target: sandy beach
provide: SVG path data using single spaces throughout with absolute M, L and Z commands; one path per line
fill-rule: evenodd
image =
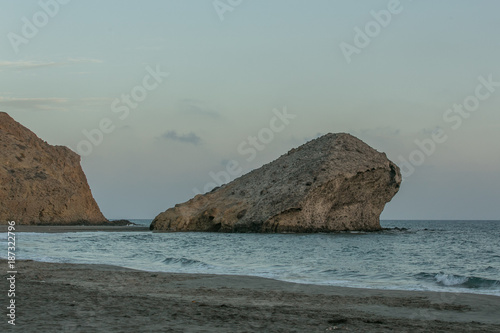
M 16 288 L 16 327 L 8 325 L 5 317 L 2 331 L 37 332 L 324 332 L 333 330 L 359 332 L 500 332 L 500 297 L 469 294 L 375 290 L 296 284 L 255 277 L 181 274 L 143 272 L 112 266 L 41 263 L 32 261 L 19 261 L 17 265 Z M 5 260 L 0 260 L 1 265 L 5 281 L 7 264 Z M 7 305 L 6 293 L 2 292 L 2 304 Z

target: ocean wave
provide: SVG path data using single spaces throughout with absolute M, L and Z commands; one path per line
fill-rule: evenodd
M 162 262 L 167 265 L 179 265 L 184 267 L 191 266 L 202 266 L 206 267 L 210 266 L 210 265 L 204 262 L 192 259 L 184 258 L 183 256 L 182 258 L 166 257 Z
M 423 273 L 417 274 L 417 277 L 426 279 L 431 280 L 437 284 L 441 286 L 448 287 L 454 287 L 474 289 L 500 289 L 500 281 L 473 276 L 466 276 L 450 274 L 446 274 L 442 272 L 436 274 L 434 273 Z

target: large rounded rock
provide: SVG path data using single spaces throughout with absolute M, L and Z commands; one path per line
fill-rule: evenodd
M 379 217 L 385 206 L 398 191 L 401 183 L 401 176 L 399 168 L 387 158 L 385 154 L 378 152 L 360 140 L 348 134 L 328 134 L 290 151 L 276 160 L 204 195 L 198 195 L 189 201 L 169 209 L 155 218 L 151 225 L 151 230 L 174 231 L 262 232 L 329 232 L 353 230 L 375 231 L 381 229 Z
M 98 224 L 109 223 L 103 215 L 93 197 L 85 175 L 80 165 L 80 156 L 64 146 L 51 146 L 39 138 L 32 132 L 15 121 L 6 113 L 0 111 L 0 224 L 5 224 L 9 221 L 14 221 L 18 224 Z

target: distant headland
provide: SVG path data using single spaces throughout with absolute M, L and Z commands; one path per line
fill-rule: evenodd
M 40 139 L 31 131 L 17 122 L 4 112 L 0 112 L 0 224 L 5 224 L 9 221 L 14 221 L 19 225 L 27 224 L 34 225 L 66 225 L 73 224 L 83 225 L 112 224 L 103 215 L 93 197 L 85 175 L 80 164 L 80 156 L 64 146 L 53 146 Z

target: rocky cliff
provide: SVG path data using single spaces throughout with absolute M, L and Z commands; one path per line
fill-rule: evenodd
M 108 222 L 101 212 L 93 197 L 85 175 L 80 165 L 80 156 L 64 146 L 52 146 L 43 141 L 32 132 L 15 121 L 6 113 L 0 111 L 0 224 L 4 224 L 8 221 L 13 220 L 18 224 L 102 224 Z
M 189 201 L 169 209 L 155 218 L 151 225 L 151 230 L 176 231 L 260 232 L 328 232 L 354 230 L 363 230 L 372 231 L 381 229 L 379 217 L 385 206 L 398 191 L 401 183 L 401 176 L 399 168 L 387 158 L 385 154 L 376 151 L 360 140 L 348 134 L 328 134 L 290 151 L 276 160 L 204 195 L 198 195 Z

